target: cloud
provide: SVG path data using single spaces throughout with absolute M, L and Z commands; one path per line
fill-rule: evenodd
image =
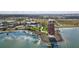
M 79 11 L 0 11 L 0 14 L 73 14 L 76 13 L 74 14 L 79 14 Z

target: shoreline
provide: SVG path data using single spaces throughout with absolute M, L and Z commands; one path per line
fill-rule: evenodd
M 38 31 L 34 31 L 28 30 L 26 31 L 30 31 L 38 35 L 41 39 L 41 43 L 46 43 L 48 47 L 49 45 L 50 47 L 50 42 L 48 38 L 48 34 Z M 55 35 L 57 42 L 62 42 L 63 40 L 61 35 L 60 32 L 56 31 L 55 30 Z M 14 30 L 10 30 L 2 31 L 0 29 L 0 33 L 4 32 L 8 32 L 6 33 L 10 32 L 14 32 L 18 30 L 16 30 L 12 29 Z
M 43 32 L 37 31 L 26 30 L 29 31 L 30 31 L 36 34 L 41 37 L 44 42 L 49 42 L 48 36 L 49 35 Z M 60 33 L 61 32 L 55 31 L 55 36 L 58 42 L 59 42 L 63 40 Z M 4 31 L 0 30 L 0 33 L 5 32 L 14 32 L 18 30 L 14 30 L 10 29 L 12 30 L 6 30 Z

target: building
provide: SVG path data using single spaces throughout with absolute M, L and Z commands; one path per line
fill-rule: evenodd
M 34 26 L 38 27 L 41 25 L 33 21 L 30 22 L 26 22 L 26 25 L 29 26 L 36 27 Z
M 48 34 L 50 35 L 54 35 L 55 34 L 55 30 L 54 21 L 55 23 L 54 19 L 49 19 L 48 22 Z
M 52 48 L 57 47 L 58 47 L 56 38 L 55 37 L 55 28 L 54 24 L 55 20 L 53 19 L 49 19 L 48 22 L 48 37 L 51 44 L 51 46 Z

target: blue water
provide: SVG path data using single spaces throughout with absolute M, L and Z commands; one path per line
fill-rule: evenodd
M 59 47 L 64 48 L 79 48 L 79 28 L 60 28 L 60 32 L 64 40 L 63 42 L 59 42 Z
M 29 31 L 19 30 L 20 31 L 12 32 L 7 33 L 9 34 L 5 33 L 0 33 L 0 48 L 47 48 L 46 44 L 40 43 L 39 45 L 38 43 L 40 39 L 41 38 L 37 35 Z M 65 39 L 61 42 L 57 42 L 58 47 L 61 48 L 79 48 L 79 28 L 60 28 L 60 32 L 62 36 L 63 39 Z M 57 48 L 57 47 L 56 46 L 56 48 Z
M 29 31 L 19 30 L 20 31 L 6 33 L 1 33 L 0 36 L 0 48 L 44 48 L 48 47 L 44 44 L 40 44 L 40 42 L 38 45 L 38 43 L 40 39 L 41 38 L 37 35 Z

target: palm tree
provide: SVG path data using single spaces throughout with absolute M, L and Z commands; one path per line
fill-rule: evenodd
M 25 22 L 28 21 L 24 18 L 20 18 L 16 20 L 16 24 L 18 21 L 20 26 L 22 24 L 23 26 L 24 24 L 25 30 L 26 28 Z M 23 24 L 21 23 L 23 22 Z
M 4 27 L 3 31 L 4 29 L 5 31 L 8 27 L 9 23 L 5 21 L 6 22 L 2 22 L 2 23 Z
M 8 26 L 9 23 L 5 21 L 6 22 L 2 22 L 4 26 Z

